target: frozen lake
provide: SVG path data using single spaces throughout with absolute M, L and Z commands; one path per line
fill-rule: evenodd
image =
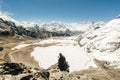
M 41 67 L 46 68 L 51 67 L 49 66 L 53 65 L 58 62 L 58 57 L 60 52 L 61 53 L 65 56 L 67 61 L 70 66 L 70 72 L 79 70 L 84 69 L 87 67 L 88 67 L 88 62 L 90 62 L 90 57 L 82 50 L 74 39 L 68 38 L 63 38 L 59 39 L 52 39 L 44 40 L 38 43 L 39 44 L 46 44 L 55 43 L 59 43 L 57 44 L 45 47 L 38 47 L 34 48 L 34 50 L 31 54 L 39 64 Z M 90 64 L 89 66 L 91 66 Z

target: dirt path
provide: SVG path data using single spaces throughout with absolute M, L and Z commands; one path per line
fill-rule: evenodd
M 39 65 L 38 64 L 31 55 L 31 53 L 33 50 L 35 46 L 38 46 L 36 45 L 31 44 L 31 45 L 25 47 L 20 49 L 16 49 L 10 52 L 7 56 L 8 58 L 9 56 L 10 61 L 14 62 L 23 63 L 26 65 L 30 66 L 31 67 L 37 67 L 38 69 Z
M 6 38 L 0 37 L 0 42 L 1 40 L 0 46 L 4 48 L 3 51 L 0 51 L 0 61 L 9 61 L 14 62 L 23 63 L 29 66 L 34 67 L 39 67 L 37 63 L 34 59 L 35 58 L 31 57 L 31 53 L 33 50 L 35 46 L 38 46 L 36 45 L 31 45 L 38 42 L 40 40 L 29 39 L 31 40 L 26 39 L 22 38 L 24 39 L 13 38 L 7 37 L 8 38 L 4 37 Z M 24 42 L 26 44 L 32 44 L 29 46 L 25 47 L 21 49 L 11 50 L 11 49 L 20 44 Z

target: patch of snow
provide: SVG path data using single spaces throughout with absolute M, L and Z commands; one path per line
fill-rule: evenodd
M 57 43 L 61 43 L 68 44 L 72 44 L 76 42 L 72 40 L 59 40 L 61 39 L 56 40 L 52 39 L 48 39 L 48 40 L 41 41 L 40 44 L 44 44 Z
M 21 49 L 25 47 L 30 45 L 31 44 L 26 44 L 22 43 L 17 46 L 11 49 L 11 50 L 20 49 Z
M 86 68 L 88 68 L 92 67 L 97 68 L 97 67 L 93 60 L 95 58 L 91 57 L 91 60 L 87 63 Z

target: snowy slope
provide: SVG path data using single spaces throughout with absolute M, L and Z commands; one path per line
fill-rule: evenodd
M 1 18 L 6 21 L 11 21 L 15 23 L 16 25 L 20 25 L 20 23 L 14 19 L 10 17 L 7 13 L 1 12 L 0 13 L 0 18 Z
M 71 26 L 70 30 L 75 31 L 80 31 L 85 32 L 91 30 L 93 30 L 97 27 L 102 27 L 106 24 L 105 23 L 101 21 L 99 22 L 94 22 L 90 21 L 92 22 L 88 21 L 90 22 L 86 22 L 74 23 L 70 23 L 69 25 Z
M 100 60 L 103 60 L 108 61 L 112 63 L 116 63 L 118 64 L 117 67 L 120 67 L 120 18 L 116 18 L 108 22 L 105 26 L 100 29 L 93 31 L 89 33 L 88 32 L 86 36 L 85 34 L 85 37 L 81 39 L 80 44 L 84 46 L 83 47 L 88 53 L 91 57 L 96 58 Z

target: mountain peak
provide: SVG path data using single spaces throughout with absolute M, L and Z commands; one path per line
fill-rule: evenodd
M 14 23 L 15 20 L 10 17 L 6 12 L 0 12 L 0 18 L 4 19 L 2 20 L 13 21 Z
M 20 23 L 14 19 L 10 17 L 10 15 L 6 12 L 0 12 L 0 18 L 1 18 L 6 21 L 10 21 L 15 23 L 16 25 L 20 25 Z
M 118 19 L 119 18 L 120 20 L 120 14 L 115 18 Z
M 118 16 L 114 19 L 108 22 L 105 26 L 106 27 L 119 27 L 120 25 L 120 15 Z

